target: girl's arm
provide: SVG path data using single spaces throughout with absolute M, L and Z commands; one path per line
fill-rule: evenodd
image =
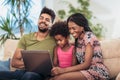
M 58 62 L 57 49 L 57 45 L 54 49 L 53 58 L 53 66 L 56 67 L 58 66 Z

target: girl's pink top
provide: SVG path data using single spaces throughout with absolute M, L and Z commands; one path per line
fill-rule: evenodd
M 73 55 L 72 54 L 74 46 L 72 46 L 66 51 L 64 51 L 59 47 L 58 46 L 57 53 L 59 65 L 59 67 L 63 68 L 72 66 L 72 59 Z

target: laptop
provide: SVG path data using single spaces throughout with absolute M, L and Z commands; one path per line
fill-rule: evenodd
M 22 50 L 21 52 L 23 59 L 25 67 L 25 69 L 26 71 L 35 72 L 44 76 L 50 75 L 51 73 L 52 65 L 52 61 L 50 56 L 49 51 L 37 51 L 29 50 L 31 51 L 26 50 Z

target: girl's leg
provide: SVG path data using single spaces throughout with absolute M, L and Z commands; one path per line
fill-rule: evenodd
M 80 72 L 68 72 L 70 73 L 65 73 L 54 77 L 54 78 L 51 79 L 55 80 L 87 80 L 85 76 Z

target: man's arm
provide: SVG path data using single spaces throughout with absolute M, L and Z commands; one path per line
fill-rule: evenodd
M 21 53 L 21 49 L 22 51 L 23 49 L 18 48 L 16 49 L 11 62 L 12 67 L 19 68 L 20 69 L 24 68 L 24 64 Z

